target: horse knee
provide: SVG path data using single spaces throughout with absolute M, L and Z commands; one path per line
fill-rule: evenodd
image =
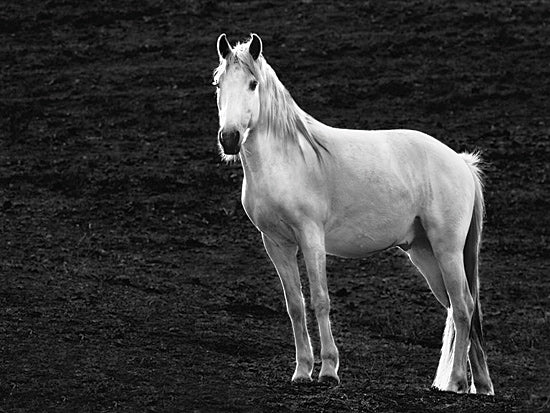
M 295 302 L 296 301 L 288 302 L 287 305 L 287 311 L 291 319 L 296 321 L 301 320 L 304 318 L 305 311 L 304 307 L 303 302 L 304 301 L 300 300 Z
M 472 319 L 474 311 L 474 302 L 472 297 L 468 294 L 460 303 L 459 305 L 455 305 L 453 309 L 453 317 L 455 324 L 459 325 L 463 325 L 470 326 Z
M 330 300 L 328 294 L 318 293 L 316 294 L 312 294 L 311 300 L 312 306 L 317 316 L 328 315 L 330 311 Z

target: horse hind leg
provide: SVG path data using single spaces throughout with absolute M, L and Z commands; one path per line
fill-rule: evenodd
M 470 393 L 474 393 L 490 395 L 494 395 L 494 391 L 492 382 L 490 378 L 487 363 L 487 359 L 486 354 L 483 348 L 483 339 L 476 333 L 472 327 L 471 345 L 469 352 L 469 357 L 472 376 L 472 385 L 470 389 Z
M 451 365 L 450 375 L 445 374 L 435 378 L 434 386 L 440 389 L 460 393 L 476 393 L 490 395 L 494 394 L 493 385 L 489 375 L 481 327 L 481 318 L 479 300 L 477 294 L 472 295 L 464 266 L 463 253 L 441 253 L 439 262 L 451 305 L 448 314 L 443 346 L 442 355 L 448 350 L 449 358 Z M 472 380 L 472 386 L 468 388 L 467 369 L 468 364 L 471 370 Z M 455 340 L 449 348 L 449 337 Z
M 474 300 L 470 292 L 463 263 L 463 253 L 458 249 L 452 250 L 448 245 L 433 251 L 439 264 L 443 280 L 450 302 L 442 352 L 447 352 L 446 356 L 451 359 L 451 369 L 447 384 L 445 383 L 446 377 L 442 377 L 435 386 L 442 390 L 463 393 L 468 392 L 467 370 L 471 323 L 474 311 Z M 448 342 L 451 338 L 455 339 L 449 349 Z M 454 337 L 452 336 L 451 327 L 454 323 Z
M 410 259 L 422 274 L 426 280 L 431 290 L 440 303 L 448 310 L 448 315 L 446 325 L 443 336 L 443 341 L 440 358 L 435 378 L 432 384 L 432 386 L 438 389 L 445 389 L 448 385 L 452 368 L 452 355 L 454 351 L 454 336 L 455 338 L 454 324 L 450 307 L 450 302 L 439 265 L 434 255 L 429 241 L 424 237 L 420 237 L 415 240 L 412 247 L 408 252 Z
M 482 328 L 482 318 L 479 297 L 479 291 L 477 286 L 477 291 L 474 295 L 475 305 L 472 320 L 472 324 L 470 334 L 470 339 L 471 343 L 468 355 L 470 363 L 470 367 L 472 375 L 472 384 L 470 388 L 471 393 L 490 395 L 494 395 L 494 388 L 489 373 L 487 362 L 487 357 L 484 349 L 485 345 Z
M 435 295 L 448 312 L 444 333 L 440 359 L 433 387 L 441 390 L 462 393 L 468 392 L 492 395 L 494 391 L 488 370 L 481 328 L 481 317 L 478 294 L 472 294 L 466 273 L 465 262 L 470 260 L 468 249 L 462 251 L 457 247 L 462 243 L 453 241 L 453 236 L 440 237 L 439 240 L 432 232 L 430 242 L 426 237 L 415 243 L 409 253 L 411 260 L 419 269 L 425 277 Z M 467 372 L 468 364 L 471 370 L 472 384 L 468 389 Z M 437 243 L 431 244 L 432 238 Z M 431 248 L 434 244 L 436 251 Z
M 408 252 L 409 257 L 412 262 L 419 270 L 426 280 L 433 294 L 445 308 L 449 308 L 450 304 L 447 292 L 439 265 L 434 255 L 430 244 L 427 239 L 417 240 L 415 239 L 414 244 Z

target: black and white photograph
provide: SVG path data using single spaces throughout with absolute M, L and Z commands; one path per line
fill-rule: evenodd
M 0 1 L 0 413 L 64 412 L 550 412 L 550 2 L 543 0 L 237 1 L 159 0 L 115 1 Z

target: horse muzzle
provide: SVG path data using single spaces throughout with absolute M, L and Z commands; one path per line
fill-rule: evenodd
M 225 154 L 228 155 L 235 155 L 239 153 L 240 149 L 240 135 L 239 131 L 225 132 L 223 131 L 219 133 L 219 141 L 222 147 Z

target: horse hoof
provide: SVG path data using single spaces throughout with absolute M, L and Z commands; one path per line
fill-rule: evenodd
M 469 387 L 467 382 L 460 382 L 455 385 L 451 387 L 452 391 L 458 394 L 467 394 L 469 391 Z
M 478 385 L 475 389 L 475 394 L 482 395 L 490 396 L 494 396 L 494 391 L 492 386 L 482 386 Z M 470 393 L 474 393 L 471 388 L 470 390 Z
M 432 390 L 438 391 L 445 392 L 460 394 L 466 394 L 470 391 L 467 385 L 460 383 L 449 383 L 448 385 L 443 387 L 437 386 L 431 386 Z
M 320 376 L 318 380 L 318 381 L 321 385 L 329 387 L 333 387 L 337 386 L 341 383 L 340 382 L 339 378 L 332 376 Z
M 312 379 L 307 377 L 298 377 L 292 379 L 291 384 L 294 385 L 300 386 L 307 385 L 312 383 Z

